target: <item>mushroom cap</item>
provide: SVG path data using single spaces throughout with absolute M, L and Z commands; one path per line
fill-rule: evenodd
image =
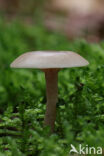
M 78 54 L 74 52 L 68 51 L 38 51 L 36 51 L 25 53 L 20 56 L 15 60 L 13 62 L 11 65 L 12 68 L 37 68 L 41 69 L 54 68 L 63 68 L 76 67 L 85 66 L 89 64 L 87 60 L 86 60 L 81 56 Z

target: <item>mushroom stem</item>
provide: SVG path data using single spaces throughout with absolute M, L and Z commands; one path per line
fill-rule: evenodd
M 54 125 L 56 117 L 56 104 L 58 100 L 58 87 L 57 83 L 58 79 L 58 69 L 48 69 L 46 70 L 45 71 L 46 85 L 47 101 L 46 111 L 44 120 L 44 124 L 48 126 L 50 126 L 51 130 L 52 133 L 54 130 Z

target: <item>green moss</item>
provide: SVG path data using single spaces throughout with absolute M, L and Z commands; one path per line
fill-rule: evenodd
M 103 134 L 104 126 L 104 58 L 104 42 L 97 44 L 90 44 L 83 40 L 77 40 L 72 42 L 66 39 L 66 37 L 56 33 L 52 33 L 47 31 L 44 27 L 39 25 L 29 26 L 25 26 L 17 22 L 7 23 L 3 20 L 0 20 L 0 151 L 0 155 L 4 155 L 11 156 L 17 154 L 17 156 L 29 155 L 44 156 L 67 156 L 69 152 L 70 148 L 70 144 L 74 144 L 77 148 L 80 143 L 84 145 L 88 144 L 90 146 L 99 146 L 103 147 L 104 143 L 104 132 Z M 48 135 L 49 130 L 48 127 L 43 127 L 43 121 L 45 110 L 46 105 L 45 87 L 45 83 L 44 76 L 42 72 L 38 70 L 22 69 L 10 69 L 10 64 L 16 57 L 25 52 L 34 50 L 68 50 L 75 51 L 87 59 L 90 63 L 89 67 L 78 68 L 64 69 L 60 71 L 59 76 L 59 101 L 57 105 L 57 117 L 55 125 L 55 133 L 50 136 Z

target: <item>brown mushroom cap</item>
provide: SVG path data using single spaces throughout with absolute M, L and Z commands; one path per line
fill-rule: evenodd
M 20 56 L 15 60 L 13 62 L 11 65 L 12 68 L 37 68 L 41 69 L 52 68 L 63 68 L 76 67 L 85 66 L 89 64 L 87 60 L 86 60 L 78 54 L 74 52 L 68 51 L 58 51 L 60 52 L 56 51 L 35 51 L 37 52 L 33 51 L 35 52 L 29 52 L 24 54 Z

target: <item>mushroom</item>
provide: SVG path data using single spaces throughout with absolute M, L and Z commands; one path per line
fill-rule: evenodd
M 89 64 L 87 60 L 86 60 L 78 54 L 70 51 L 59 51 L 61 52 L 55 51 L 32 51 L 34 52 L 29 52 L 24 54 L 20 56 L 15 60 L 13 62 L 11 65 L 12 68 L 37 68 L 42 70 L 45 74 L 46 83 L 47 101 L 46 111 L 44 121 L 44 125 L 46 125 L 50 127 L 52 133 L 54 130 L 54 125 L 56 117 L 56 104 L 58 101 L 58 86 L 57 88 L 58 74 L 59 70 L 62 68 L 76 67 L 85 66 Z

